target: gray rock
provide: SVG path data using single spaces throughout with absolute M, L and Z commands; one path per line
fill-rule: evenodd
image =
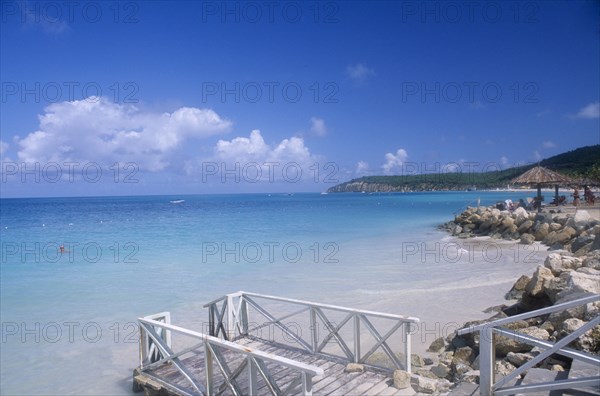
M 411 384 L 413 388 L 416 392 L 428 394 L 432 394 L 436 392 L 438 387 L 436 381 L 432 379 L 420 376 L 413 375 L 411 379 Z
M 575 318 L 569 318 L 571 319 L 566 319 L 562 324 L 561 328 L 561 332 L 563 336 L 573 333 L 575 331 L 585 324 L 586 323 L 582 320 Z
M 504 360 L 496 360 L 495 365 L 495 371 L 496 375 L 502 376 L 506 376 L 513 372 L 516 368 L 513 364 Z
M 439 352 L 445 349 L 445 342 L 443 337 L 439 337 L 431 343 L 428 349 L 428 351 L 433 352 Z
M 425 366 L 425 363 L 422 357 L 417 354 L 411 354 L 411 365 L 414 367 L 421 367 Z
M 398 389 L 405 389 L 410 387 L 411 385 L 411 374 L 403 370 L 395 370 L 393 373 L 393 386 Z
M 575 239 L 571 244 L 571 250 L 572 252 L 576 252 L 583 247 L 588 244 L 594 241 L 595 237 L 593 236 L 588 235 L 586 236 L 580 236 L 576 238 Z
M 583 259 L 582 266 L 587 268 L 591 268 L 595 269 L 600 270 L 600 250 L 595 250 L 593 251 L 592 251 Z M 597 237 L 595 241 L 600 241 L 600 237 Z
M 552 231 L 557 231 L 561 229 L 562 227 L 563 226 L 559 223 L 554 223 L 554 222 L 549 225 L 549 230 Z
M 562 276 L 560 277 L 555 277 L 551 279 L 545 287 L 544 291 L 552 303 L 555 303 L 559 298 L 559 294 L 565 290 L 567 286 L 566 280 L 563 278 L 566 278 Z
M 533 221 L 529 220 L 526 220 L 516 229 L 522 234 L 529 231 L 533 225 Z
M 521 235 L 520 242 L 522 244 L 528 245 L 533 243 L 535 241 L 535 237 L 533 235 L 526 233 L 525 233 Z
M 533 297 L 536 297 L 542 294 L 544 290 L 545 283 L 547 284 L 553 277 L 552 271 L 540 265 L 538 266 L 526 288 L 526 293 Z
M 463 362 L 467 364 L 471 363 L 475 356 L 473 349 L 467 346 L 455 350 L 453 358 L 453 363 L 456 362 Z
M 416 373 L 417 375 L 433 379 L 438 379 L 438 377 L 428 369 L 424 368 L 420 368 L 416 370 Z
M 449 367 L 443 363 L 439 363 L 438 365 L 431 368 L 431 372 L 435 374 L 438 378 L 449 378 L 450 374 L 451 371 Z
M 573 318 L 581 319 L 584 317 L 586 308 L 585 306 L 577 306 L 568 309 L 553 313 L 548 317 L 547 321 L 551 323 L 554 329 L 560 329 L 564 321 L 568 319 Z M 558 297 L 560 297 L 555 303 L 555 305 L 594 295 L 591 293 L 579 292 L 575 292 L 561 296 L 564 293 L 559 293 Z M 565 277 L 568 276 L 568 273 L 564 273 Z
M 560 298 L 569 294 L 580 292 L 588 292 L 598 294 L 600 293 L 600 274 L 590 274 L 577 271 L 572 271 L 568 273 L 566 282 L 567 284 L 566 288 L 559 295 Z
M 569 219 L 566 224 L 566 225 L 571 227 L 573 228 L 588 225 L 586 224 L 592 220 L 590 215 L 589 214 L 586 210 L 577 210 L 574 216 L 570 218 Z
M 549 224 L 547 223 L 543 223 L 539 225 L 535 231 L 534 235 L 536 241 L 542 241 L 548 235 L 549 231 Z
M 543 243 L 549 246 L 553 245 L 558 244 L 564 245 L 568 243 L 572 237 L 576 234 L 576 230 L 568 226 L 563 229 L 559 231 L 552 231 L 543 239 Z
M 475 383 L 479 383 L 480 371 L 478 370 L 470 370 L 462 375 L 460 378 L 461 383 L 462 382 Z
M 562 262 L 562 258 L 561 254 L 557 253 L 550 253 L 546 258 L 544 262 L 544 266 L 552 271 L 553 275 L 558 276 L 562 272 L 563 272 Z
M 534 346 L 519 342 L 518 341 L 508 337 L 498 336 L 496 340 L 496 352 L 497 356 L 506 356 L 510 352 L 516 353 L 523 352 L 528 352 L 532 350 Z M 549 336 L 548 332 L 532 325 L 531 327 L 520 329 L 519 328 L 518 332 L 537 338 L 544 340 L 548 340 Z
M 344 371 L 344 372 L 349 373 L 361 373 L 365 371 L 365 369 L 364 365 L 356 363 L 348 363 L 345 368 Z
M 506 357 L 506 358 L 509 362 L 517 367 L 519 367 L 527 362 L 532 359 L 533 359 L 534 356 L 530 354 L 526 353 L 519 353 L 509 352 Z
M 532 279 L 526 275 L 522 275 L 515 283 L 510 290 L 505 296 L 505 299 L 509 300 L 521 298 L 526 289 L 527 285 Z

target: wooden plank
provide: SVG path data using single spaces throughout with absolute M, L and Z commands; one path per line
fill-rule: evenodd
M 390 387 L 389 382 L 390 382 L 390 378 L 385 378 L 380 381 L 373 386 L 369 391 L 369 395 L 377 395 L 384 390 Z
M 334 383 L 327 387 L 322 390 L 323 394 L 336 395 L 345 395 L 351 392 L 358 386 L 368 381 L 375 381 L 381 377 L 378 374 L 370 372 L 365 372 L 363 373 L 357 373 L 353 375 L 350 374 L 343 377 L 344 381 Z

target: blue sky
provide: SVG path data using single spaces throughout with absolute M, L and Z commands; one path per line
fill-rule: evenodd
M 400 174 L 418 171 L 460 171 L 492 169 L 533 162 L 574 148 L 600 143 L 600 7 L 598 1 L 469 2 L 417 1 L 379 2 L 298 2 L 128 1 L 18 2 L 1 0 L 0 40 L 2 197 L 317 191 L 361 175 Z

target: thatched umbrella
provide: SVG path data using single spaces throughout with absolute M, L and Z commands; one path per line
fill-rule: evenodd
M 573 182 L 571 179 L 563 175 L 540 166 L 536 166 L 513 180 L 512 183 L 523 184 L 537 185 L 537 193 L 538 211 L 541 211 L 541 202 L 542 198 L 541 193 L 541 189 L 542 185 L 555 185 L 555 198 L 558 203 L 558 186 L 561 184 L 568 184 Z

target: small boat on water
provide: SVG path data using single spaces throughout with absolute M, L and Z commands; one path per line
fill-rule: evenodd
M 186 201 L 182 199 L 180 200 L 171 200 L 170 203 L 175 204 L 180 204 Z

